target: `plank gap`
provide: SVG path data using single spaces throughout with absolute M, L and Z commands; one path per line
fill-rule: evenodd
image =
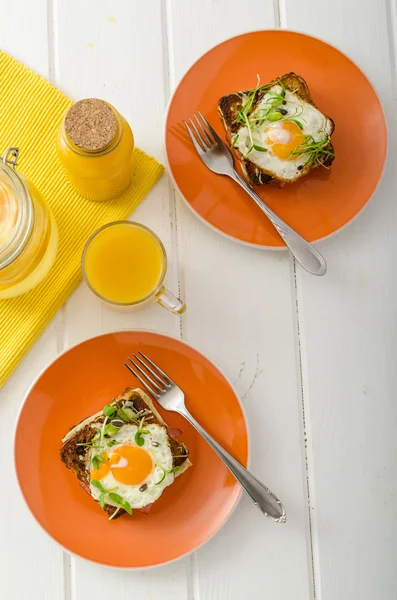
M 171 8 L 168 2 L 161 2 L 161 28 L 162 34 L 163 66 L 165 113 L 167 113 L 174 81 L 174 67 L 172 63 L 172 57 L 173 53 L 170 52 L 170 41 L 172 38 L 172 22 L 170 18 L 170 14 Z M 185 300 L 185 296 L 180 274 L 181 266 L 180 254 L 178 237 L 179 233 L 178 228 L 178 218 L 179 208 L 177 205 L 176 193 L 170 179 L 168 179 L 168 190 L 172 256 L 175 267 L 177 291 L 177 295 Z M 186 570 L 186 582 L 187 600 L 198 600 L 198 571 L 197 558 L 194 554 L 187 559 Z M 179 336 L 182 340 L 184 336 L 183 327 L 183 318 L 179 316 Z
M 279 29 L 281 26 L 280 4 L 280 0 L 273 0 L 274 20 L 274 22 L 275 28 Z
M 181 265 L 178 234 L 178 215 L 180 211 L 177 205 L 176 193 L 170 180 L 168 180 L 169 211 L 170 217 L 172 256 L 175 264 L 177 292 L 178 296 L 184 299 L 184 292 L 180 274 L 181 269 Z M 170 46 L 169 42 L 170 38 L 171 22 L 169 19 L 169 12 L 170 8 L 168 2 L 161 2 L 161 9 L 162 42 L 163 54 L 164 95 L 167 108 L 170 100 L 170 95 L 172 74 Z M 179 321 L 179 336 L 183 340 L 183 320 L 180 316 Z
M 393 0 L 388 0 L 386 3 L 386 14 L 387 20 L 388 40 L 391 71 L 391 80 L 393 96 L 396 101 L 397 97 L 397 73 L 396 69 L 397 61 L 397 3 Z
M 274 0 L 274 13 L 275 27 L 278 28 L 285 28 L 286 26 L 286 10 L 285 1 L 283 0 Z
M 307 522 L 309 537 L 309 542 L 307 546 L 308 554 L 308 558 L 311 574 L 311 591 L 313 600 L 318 599 L 316 587 L 317 576 L 316 575 L 313 536 L 312 502 L 313 498 L 313 491 L 310 479 L 311 464 L 313 464 L 310 448 L 312 447 L 308 442 L 310 434 L 310 430 L 308 418 L 309 409 L 306 405 L 304 387 L 302 342 L 301 335 L 301 330 L 298 281 L 297 272 L 297 263 L 295 258 L 291 258 L 293 262 L 294 296 L 295 315 L 297 343 L 298 376 L 299 380 L 298 391 L 300 398 L 302 418 L 301 422 L 302 434 L 302 448 L 303 450 L 305 483 L 307 498 Z
M 187 596 L 188 600 L 200 600 L 199 582 L 198 573 L 198 557 L 197 552 L 193 552 L 188 559 L 188 569 L 187 592 Z
M 47 0 L 47 31 L 48 53 L 48 78 L 51 83 L 55 85 L 55 35 L 54 12 L 54 0 Z
M 63 572 L 64 594 L 64 600 L 74 600 L 73 584 L 72 569 L 72 562 L 74 559 L 68 554 L 65 551 L 63 554 Z

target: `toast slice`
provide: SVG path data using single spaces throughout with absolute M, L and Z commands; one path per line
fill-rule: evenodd
M 305 103 L 317 108 L 312 99 L 309 88 L 305 80 L 300 76 L 291 72 L 263 86 L 259 86 L 256 90 L 250 90 L 234 92 L 224 96 L 218 101 L 218 111 L 226 132 L 227 140 L 231 146 L 242 125 L 238 120 L 239 113 L 247 100 L 249 94 L 253 92 L 253 99 L 250 114 L 256 110 L 271 87 L 282 84 L 286 90 Z M 328 167 L 332 164 L 335 154 L 330 139 L 335 127 L 333 120 L 329 117 L 323 115 L 328 125 L 328 139 L 323 148 L 324 152 L 318 154 L 317 159 L 307 163 L 303 168 L 302 164 L 293 178 L 285 178 L 256 164 L 250 155 L 246 157 L 238 147 L 231 147 L 234 155 L 241 167 L 242 173 L 250 186 L 264 185 L 274 181 L 291 183 L 310 172 L 312 168 L 322 165 Z
M 150 397 L 140 388 L 128 387 L 102 411 L 85 419 L 71 428 L 62 441 L 60 452 L 61 459 L 65 466 L 73 471 L 84 490 L 88 493 L 98 502 L 97 494 L 91 482 L 92 464 L 92 457 L 101 445 L 108 451 L 117 445 L 117 439 L 121 431 L 136 431 L 138 427 L 143 431 L 142 439 L 146 449 L 152 434 L 147 428 L 153 429 L 160 428 L 172 456 L 172 468 L 167 475 L 167 485 L 173 484 L 174 479 L 184 473 L 191 465 L 186 446 L 174 437 L 154 405 Z M 116 519 L 126 513 L 125 509 L 105 495 L 102 500 L 101 506 L 109 518 Z M 144 506 L 139 506 L 141 512 L 147 512 Z M 114 414 L 107 418 L 106 413 L 111 413 L 113 409 Z M 105 428 L 110 424 L 113 429 Z M 149 501 L 148 508 L 153 503 Z

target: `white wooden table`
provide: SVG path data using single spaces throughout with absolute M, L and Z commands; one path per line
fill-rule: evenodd
M 189 308 L 182 321 L 156 307 L 127 316 L 109 311 L 82 285 L 68 301 L 0 392 L 0 564 L 1 598 L 17 600 L 132 600 L 239 600 L 245 598 L 280 600 L 395 600 L 397 596 L 397 368 L 397 291 L 395 258 L 397 254 L 397 173 L 393 164 L 396 151 L 396 0 L 46 0 L 0 0 L 0 47 L 46 77 L 73 98 L 100 97 L 111 101 L 131 123 L 138 145 L 164 163 L 163 120 L 168 97 L 189 66 L 206 50 L 230 36 L 255 29 L 286 27 L 320 37 L 346 52 L 367 73 L 382 99 L 390 129 L 389 165 L 370 206 L 349 228 L 319 245 L 330 270 L 321 280 L 304 273 L 287 253 L 265 252 L 235 244 L 205 227 L 186 207 L 165 175 L 133 216 L 159 233 L 171 258 L 167 283 L 185 297 Z M 263 518 L 245 497 L 220 533 L 198 552 L 167 567 L 143 572 L 128 572 L 102 568 L 67 556 L 35 523 L 18 492 L 13 465 L 13 432 L 16 415 L 26 390 L 41 369 L 61 351 L 93 335 L 122 328 L 147 328 L 184 338 L 216 362 L 237 386 L 248 416 L 252 439 L 252 469 L 279 494 L 288 509 L 288 524 L 279 526 Z

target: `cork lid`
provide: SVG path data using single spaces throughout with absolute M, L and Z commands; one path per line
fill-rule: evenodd
M 116 133 L 117 127 L 116 115 L 111 106 L 104 101 L 99 99 L 92 98 L 81 100 L 72 105 L 67 112 L 65 119 L 65 131 L 72 143 L 85 150 L 91 151 L 104 149 L 114 138 Z

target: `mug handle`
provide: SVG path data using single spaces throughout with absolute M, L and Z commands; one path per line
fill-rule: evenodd
M 174 314 L 178 315 L 182 315 L 186 310 L 186 304 L 180 299 L 170 292 L 167 288 L 163 287 L 157 295 L 156 298 L 156 302 L 169 311 Z

